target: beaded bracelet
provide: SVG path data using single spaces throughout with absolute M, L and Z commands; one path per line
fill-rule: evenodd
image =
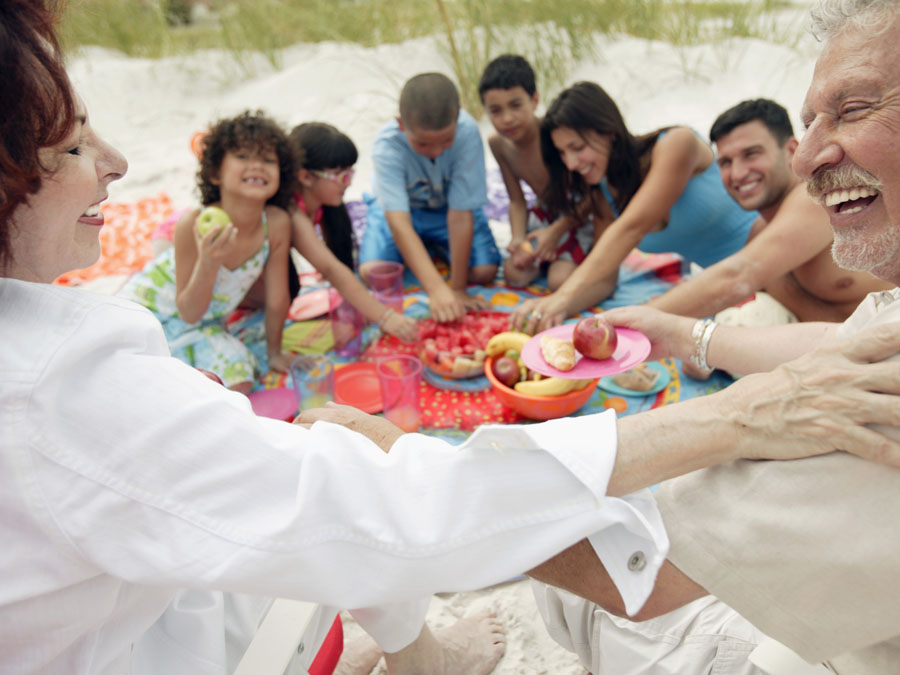
M 393 308 L 388 307 L 378 321 L 379 328 L 383 331 L 385 330 L 384 325 L 387 321 L 395 312 Z
M 702 370 L 711 370 L 707 360 L 708 347 L 712 334 L 719 325 L 710 319 L 697 320 L 692 329 L 692 337 L 694 341 L 694 352 L 690 358 L 690 362 Z

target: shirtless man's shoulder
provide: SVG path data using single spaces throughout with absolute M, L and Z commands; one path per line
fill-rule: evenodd
M 867 293 L 892 287 L 867 273 L 844 270 L 835 263 L 831 254 L 833 235 L 827 212 L 807 195 L 805 185 L 801 183 L 794 187 L 784 200 L 769 226 L 778 222 L 793 228 L 795 237 L 801 237 L 808 243 L 815 242 L 816 252 L 785 275 L 767 284 L 765 290 L 796 314 L 801 321 L 823 320 L 842 321 L 853 311 Z

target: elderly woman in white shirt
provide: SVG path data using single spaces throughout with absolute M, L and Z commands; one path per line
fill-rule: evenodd
M 0 103 L 0 345 L 0 536 L 6 543 L 0 566 L 5 583 L 0 594 L 0 670 L 22 673 L 122 673 L 143 668 L 133 646 L 163 612 L 178 588 L 210 589 L 303 599 L 356 610 L 357 619 L 388 653 L 389 671 L 437 673 L 488 672 L 502 653 L 502 641 L 476 664 L 434 640 L 423 624 L 429 594 L 482 587 L 532 568 L 586 537 L 617 584 L 629 612 L 639 609 L 666 554 L 666 538 L 651 499 L 630 492 L 671 476 L 743 456 L 776 451 L 775 459 L 844 449 L 865 452 L 870 445 L 858 441 L 859 424 L 891 421 L 897 400 L 867 391 L 895 392 L 897 386 L 874 372 L 857 345 L 852 359 L 836 348 L 791 376 L 781 371 L 747 379 L 725 392 L 618 421 L 612 412 L 524 427 L 483 427 L 460 449 L 420 434 L 405 434 L 386 421 L 338 406 L 306 414 L 297 425 L 255 417 L 245 397 L 226 390 L 169 355 L 162 329 L 149 312 L 125 301 L 51 285 L 56 276 L 97 260 L 107 188 L 127 171 L 124 158 L 95 133 L 63 70 L 47 8 L 37 0 L 5 0 L 0 7 L 0 40 L 5 46 Z M 823 366 L 838 369 L 830 393 L 797 399 L 796 386 Z M 841 424 L 825 426 L 814 412 L 837 399 Z M 871 340 L 871 351 L 884 350 L 884 340 Z

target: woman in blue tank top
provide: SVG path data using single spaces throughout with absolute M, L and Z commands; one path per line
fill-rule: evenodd
M 630 134 L 615 103 L 598 84 L 581 81 L 561 93 L 550 105 L 541 123 L 541 148 L 551 178 L 543 200 L 551 212 L 570 213 L 580 220 L 590 216 L 594 223 L 594 245 L 586 258 L 557 291 L 548 296 L 526 301 L 514 311 L 510 321 L 512 329 L 541 330 L 560 324 L 569 315 L 595 305 L 614 293 L 620 264 L 635 246 L 646 252 L 674 252 L 705 267 L 731 255 L 744 246 L 757 213 L 744 211 L 726 192 L 720 180 L 712 149 L 690 128 L 673 126 L 640 136 Z

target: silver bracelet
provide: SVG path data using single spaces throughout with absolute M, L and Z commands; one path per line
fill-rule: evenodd
M 702 370 L 711 370 L 707 360 L 708 347 L 712 334 L 719 325 L 710 319 L 697 320 L 692 329 L 692 337 L 694 341 L 694 352 L 690 358 L 690 362 Z

